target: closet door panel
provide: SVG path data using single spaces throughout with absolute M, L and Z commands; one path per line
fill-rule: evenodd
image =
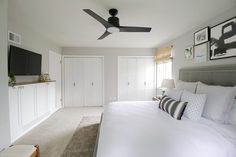
M 126 58 L 120 57 L 118 61 L 118 99 L 119 101 L 123 101 L 127 100 L 128 88 L 128 59 Z
M 103 65 L 102 58 L 97 58 L 94 60 L 93 69 L 94 70 L 92 74 L 93 74 L 92 77 L 92 85 L 91 83 L 93 90 L 94 97 L 97 99 L 94 99 L 93 106 L 102 106 L 103 102 L 102 103 L 103 99 L 103 82 L 102 71 Z
M 84 70 L 84 59 L 82 58 L 75 58 L 74 61 L 73 65 L 74 65 L 73 69 L 74 85 L 74 92 L 72 93 L 73 95 L 73 106 L 80 107 L 85 105 L 84 102 L 84 83 L 85 79 L 84 72 L 85 68 Z
M 65 58 L 65 78 L 64 76 L 65 80 L 65 106 L 68 107 L 74 106 L 74 98 L 73 94 L 75 91 L 74 87 L 75 88 L 74 71 L 74 58 Z
M 146 60 L 148 59 L 142 58 L 138 58 L 137 61 L 137 71 L 136 69 L 137 75 L 137 85 L 136 89 L 137 95 L 137 99 L 135 100 L 140 100 L 140 101 L 145 99 L 146 95 L 145 97 L 146 93 L 145 92 L 147 82 L 146 81 L 146 74 L 145 76 L 146 68 Z
M 156 91 L 155 88 L 155 64 L 154 57 L 120 57 L 118 61 L 119 65 L 118 66 L 118 100 L 121 101 L 129 100 L 140 101 L 151 100 L 153 96 L 154 96 Z
M 88 106 L 101 106 L 103 98 L 102 99 L 103 92 L 102 88 L 103 84 L 102 71 L 102 59 L 100 58 L 85 58 L 84 61 L 84 65 L 85 69 L 84 73 L 85 79 L 85 105 Z
M 135 58 L 129 58 L 128 61 L 128 69 L 127 67 L 128 71 L 128 90 L 127 92 L 128 100 L 136 100 L 137 98 L 137 94 L 136 96 L 137 92 L 136 90 L 137 82 L 137 71 L 136 73 L 137 67 L 137 59 Z

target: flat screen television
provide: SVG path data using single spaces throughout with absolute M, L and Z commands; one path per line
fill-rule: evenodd
M 11 45 L 10 48 L 8 62 L 8 71 L 9 75 L 11 73 L 15 75 L 41 75 L 41 69 L 42 55 L 36 53 L 20 48 L 16 47 Z

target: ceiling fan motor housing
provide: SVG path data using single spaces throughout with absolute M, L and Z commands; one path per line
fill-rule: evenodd
M 115 17 L 109 17 L 108 20 L 109 23 L 117 27 L 121 26 L 120 25 L 119 22 L 119 18 Z

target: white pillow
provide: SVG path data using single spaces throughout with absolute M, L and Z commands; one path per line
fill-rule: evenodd
M 180 101 L 181 97 L 181 96 L 183 92 L 182 90 L 172 89 L 171 89 L 167 92 L 167 96 L 177 101 Z
M 178 82 L 177 80 L 176 89 L 181 90 L 186 90 L 190 92 L 195 93 L 196 91 L 197 86 L 197 82 L 186 82 L 179 80 Z
M 200 120 L 203 110 L 206 100 L 206 94 L 194 94 L 185 90 L 184 89 L 181 99 L 181 101 L 188 102 L 187 106 L 184 112 L 184 116 L 185 116 L 190 119 L 194 121 Z
M 207 95 L 207 98 L 203 113 L 203 117 L 219 122 L 225 122 L 226 120 L 226 113 L 230 111 L 227 110 L 231 107 L 233 103 L 231 102 L 234 100 L 235 94 L 235 90 L 236 88 L 232 87 L 214 86 L 206 85 L 200 82 L 199 81 L 197 88 L 197 93 L 200 94 L 202 93 Z

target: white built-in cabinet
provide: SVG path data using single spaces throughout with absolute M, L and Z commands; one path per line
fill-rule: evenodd
M 155 62 L 154 57 L 137 57 L 122 56 L 118 57 L 118 100 L 121 101 L 142 101 L 151 100 L 154 95 L 155 97 L 156 89 L 156 66 Z
M 102 106 L 103 104 L 103 57 L 83 57 L 78 56 L 74 57 L 65 57 L 64 60 L 64 79 L 65 89 L 64 93 L 65 97 L 65 107 L 72 107 L 93 106 Z
M 38 124 L 44 119 L 54 112 L 56 108 L 56 104 L 55 83 L 57 82 L 48 82 L 44 83 L 37 83 L 33 84 L 18 85 L 14 87 L 9 87 L 9 105 L 10 119 L 11 141 L 13 142 L 25 133 Z

